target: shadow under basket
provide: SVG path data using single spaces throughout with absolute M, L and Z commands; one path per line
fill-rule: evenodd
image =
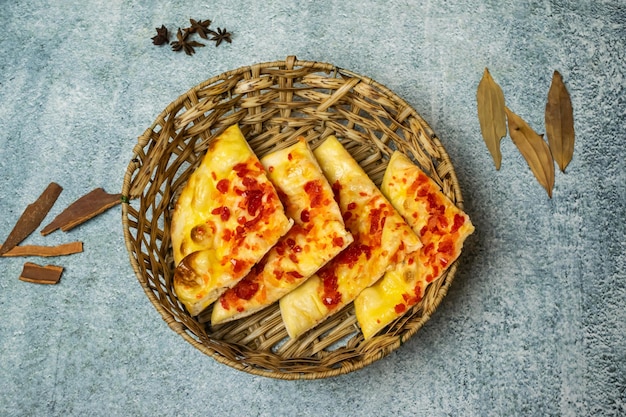
M 288 338 L 277 303 L 251 316 L 215 327 L 207 323 L 211 310 L 193 318 L 178 300 L 173 289 L 174 264 L 169 233 L 172 211 L 178 195 L 213 139 L 229 126 L 237 123 L 257 156 L 292 145 L 302 135 L 313 148 L 331 134 L 337 137 L 379 187 L 391 153 L 396 149 L 407 155 L 440 185 L 445 195 L 462 209 L 462 198 L 454 169 L 444 148 L 435 134 L 415 110 L 390 90 L 373 80 L 327 63 L 301 61 L 292 56 L 283 61 L 260 63 L 220 74 L 194 87 L 171 103 L 137 141 L 124 179 L 122 224 L 131 264 L 140 283 L 152 304 L 171 328 L 198 349 L 221 363 L 252 374 L 281 379 L 316 379 L 345 374 L 362 368 L 388 355 L 417 332 L 429 318 L 444 297 L 453 279 L 457 265 L 456 261 L 442 277 L 429 286 L 422 301 L 366 342 L 359 330 L 352 303 L 295 341 Z

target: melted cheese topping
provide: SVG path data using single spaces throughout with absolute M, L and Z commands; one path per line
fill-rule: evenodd
M 246 316 L 273 303 L 297 287 L 353 241 L 351 234 L 346 230 L 339 207 L 335 201 L 331 187 L 322 172 L 306 141 L 302 139 L 295 145 L 268 155 L 261 161 L 284 204 L 287 213 L 295 222 L 295 226 L 269 251 L 267 255 L 243 280 L 223 294 L 213 308 L 211 320 L 215 324 Z
M 355 301 L 356 316 L 365 338 L 368 339 L 420 301 L 427 286 L 442 275 L 460 254 L 464 241 L 474 230 L 469 217 L 453 204 L 441 191 L 437 184 L 400 152 L 395 152 L 391 158 L 383 179 L 381 190 L 389 199 L 392 204 L 420 237 L 423 247 L 417 252 L 398 264 L 377 283 L 360 294 Z
M 265 170 L 236 125 L 227 129 L 211 143 L 199 167 L 192 173 L 175 206 L 171 227 L 171 237 L 175 263 L 174 287 L 179 299 L 194 316 L 215 300 L 218 296 L 245 276 L 251 269 L 293 224 L 287 217 L 275 189 L 266 176 Z
M 349 303 L 365 288 L 377 281 L 387 269 L 421 247 L 421 242 L 402 218 L 385 198 L 367 175 L 336 138 L 330 137 L 314 151 L 325 175 L 331 184 L 347 227 L 354 237 L 353 243 L 297 289 L 283 297 L 280 301 L 281 314 L 289 335 L 294 338 L 305 332 Z

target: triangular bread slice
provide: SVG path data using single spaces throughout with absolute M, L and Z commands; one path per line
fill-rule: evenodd
M 334 197 L 331 187 L 321 170 L 315 157 L 304 139 L 300 138 L 297 143 L 289 147 L 266 155 L 261 161 L 284 204 L 287 215 L 294 220 L 295 224 L 268 253 L 260 263 L 254 266 L 251 272 L 235 286 L 224 293 L 214 305 L 211 318 L 212 325 L 229 321 L 247 316 L 272 304 L 299 286 L 320 268 L 333 258 L 353 241 L 351 234 L 346 230 L 342 216 Z
M 405 221 L 396 211 L 364 171 L 335 137 L 331 136 L 315 149 L 314 153 L 337 198 L 346 226 L 355 239 L 353 243 L 297 289 L 283 297 L 280 301 L 281 314 L 289 336 L 295 338 L 333 314 L 352 301 L 365 288 L 376 282 L 387 269 L 421 247 L 421 242 Z
M 440 277 L 459 256 L 465 239 L 475 230 L 467 214 L 454 205 L 441 191 L 439 186 L 403 154 L 397 151 L 392 154 L 381 185 L 381 190 L 391 203 L 406 220 L 421 239 L 423 247 L 390 270 L 379 282 L 363 291 L 354 302 L 357 319 L 366 340 L 370 338 L 394 320 L 402 315 L 422 299 L 426 288 L 429 284 Z
M 254 264 L 259 261 L 276 242 L 289 230 L 293 223 L 286 215 L 281 202 L 263 167 L 243 136 L 238 126 L 234 124 L 212 141 L 201 163 L 189 178 L 177 201 L 173 214 L 170 232 L 176 268 L 174 276 L 174 289 L 179 299 L 193 316 L 198 314 L 227 290 L 248 274 Z

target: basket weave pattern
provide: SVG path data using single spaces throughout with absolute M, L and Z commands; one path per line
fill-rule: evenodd
M 356 323 L 353 305 L 349 305 L 317 327 L 296 340 L 289 340 L 277 304 L 246 318 L 211 328 L 204 313 L 196 318 L 190 316 L 175 295 L 172 283 L 174 268 L 169 231 L 173 206 L 188 177 L 199 163 L 211 140 L 230 125 L 238 124 L 258 157 L 291 145 L 302 135 L 313 148 L 329 135 L 336 135 L 378 186 L 390 155 L 396 148 L 415 160 L 442 188 L 445 195 L 462 208 L 462 200 L 454 169 L 445 150 L 426 122 L 404 101 L 387 88 L 373 80 L 326 63 L 301 61 L 291 56 L 284 61 L 262 63 L 227 72 L 212 78 L 191 89 L 169 105 L 138 140 L 124 179 L 123 193 L 130 201 L 123 205 L 122 224 L 132 266 L 148 298 L 171 328 L 198 349 L 220 362 L 249 373 L 283 379 L 309 379 L 329 377 L 357 370 L 389 354 L 418 331 L 434 311 L 447 291 L 456 270 L 456 262 L 441 279 L 429 286 L 422 301 L 372 339 L 364 341 Z

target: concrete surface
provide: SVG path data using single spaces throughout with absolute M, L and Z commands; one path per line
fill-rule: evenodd
M 0 258 L 0 416 L 287 416 L 513 416 L 626 416 L 626 79 L 626 5 L 620 0 L 591 2 L 540 0 L 504 2 L 491 0 L 409 1 L 177 1 L 13 1 L 0 4 L 0 241 L 7 236 L 22 211 L 53 180 L 65 188 L 46 222 L 72 201 L 96 187 L 118 193 L 136 139 L 171 101 L 206 78 L 252 63 L 284 59 L 287 55 L 332 63 L 378 80 L 404 98 L 428 121 L 441 138 L 454 163 L 476 231 L 468 242 L 453 286 L 435 315 L 417 335 L 388 357 L 360 371 L 328 380 L 288 382 L 252 376 L 229 368 L 202 354 L 167 327 L 146 297 L 132 272 L 123 240 L 119 207 L 66 234 L 33 235 L 24 243 L 51 244 L 84 240 L 85 252 L 64 259 Z M 476 86 L 486 66 L 503 88 L 509 106 L 542 133 L 543 111 L 553 70 L 559 69 L 572 96 L 577 136 L 574 157 L 566 174 L 557 173 L 553 199 L 546 195 L 509 139 L 502 140 L 503 168 L 497 172 L 480 135 L 475 102 Z M 172 31 L 191 19 L 207 19 L 234 32 L 233 43 L 201 48 L 191 57 L 151 45 L 154 28 L 164 24 Z M 39 286 L 17 280 L 25 261 L 62 264 L 66 269 L 59 286 Z

